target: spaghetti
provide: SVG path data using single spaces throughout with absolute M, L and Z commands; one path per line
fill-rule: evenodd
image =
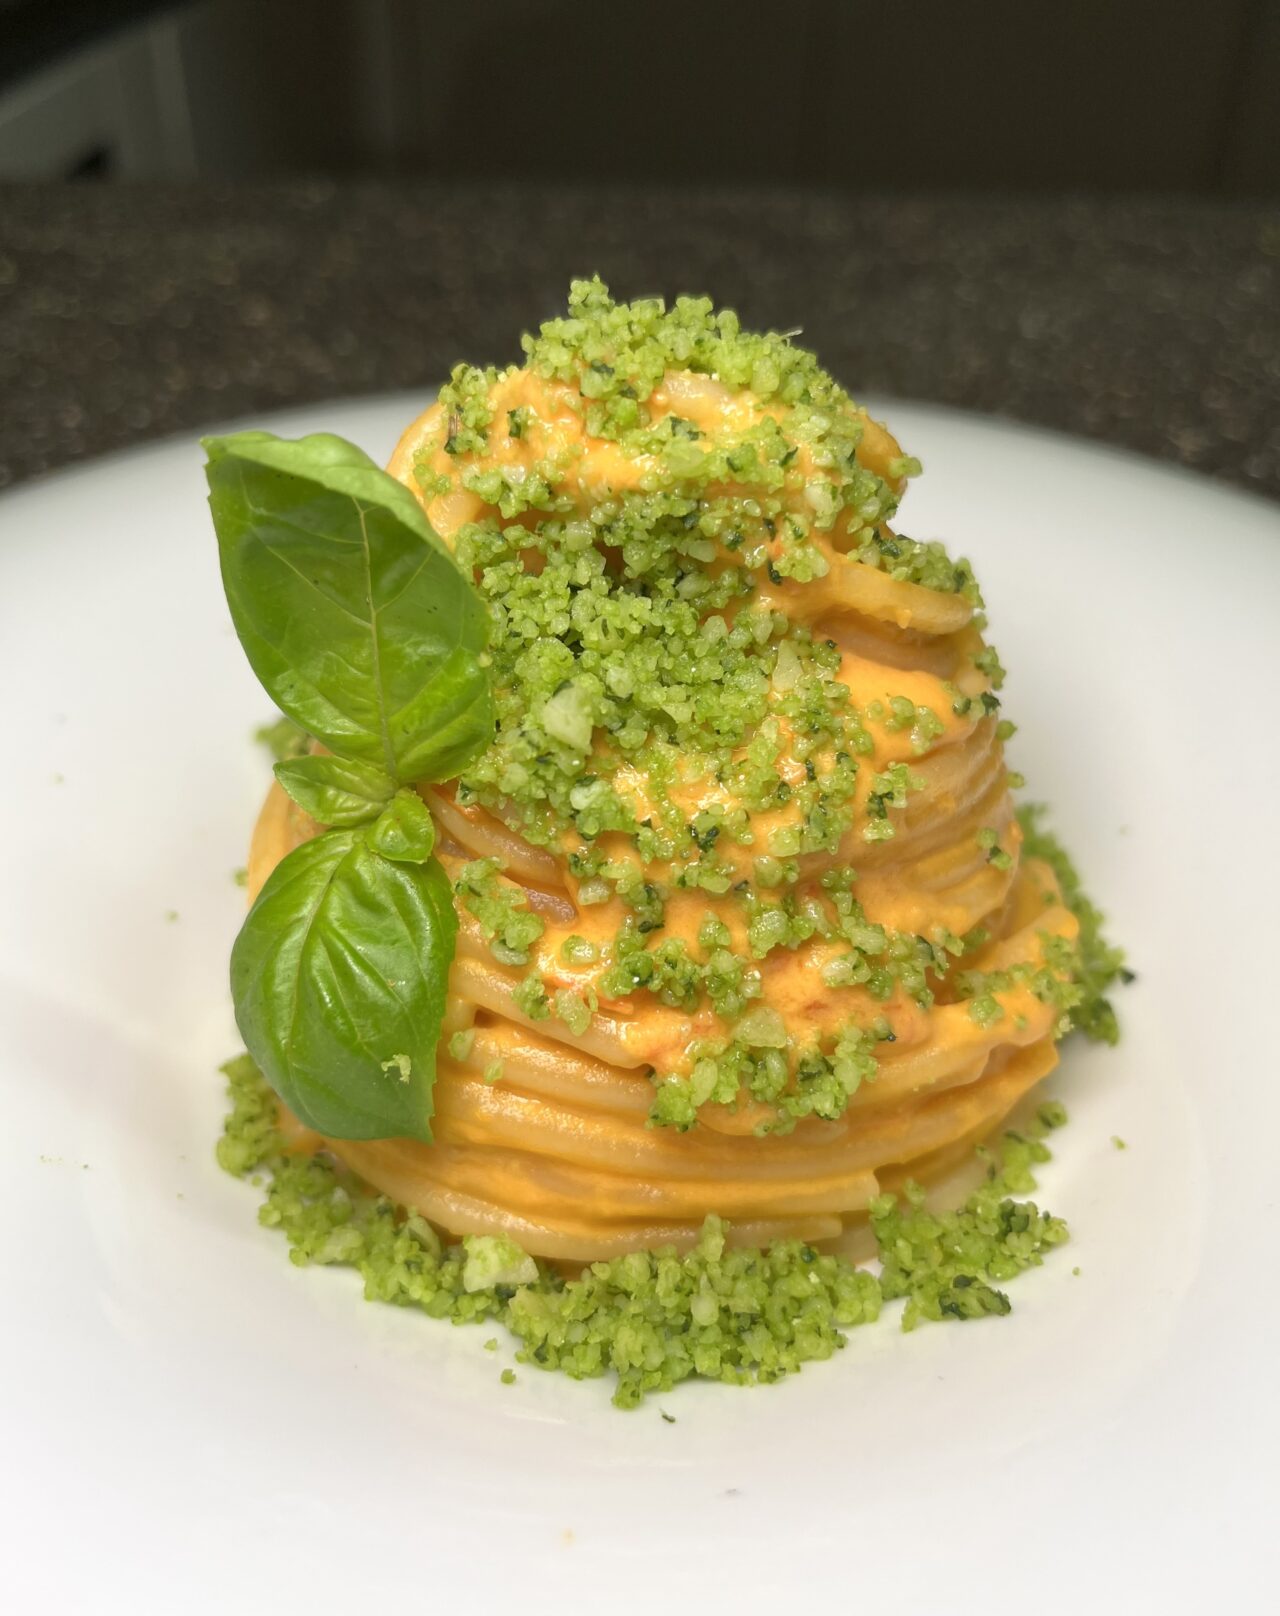
M 576 1264 L 667 1245 L 690 1250 L 709 1213 L 729 1219 L 732 1242 L 835 1241 L 855 1233 L 880 1189 L 943 1172 L 1050 1070 L 1078 990 L 1077 924 L 1047 863 L 1023 855 L 999 713 L 1000 665 L 982 637 L 981 601 L 968 567 L 889 525 L 914 463 L 786 337 L 749 338 L 704 303 L 614 305 L 598 282 L 577 284 L 569 317 L 527 341 L 527 364 L 500 373 L 463 367 L 400 441 L 388 468 L 413 493 L 490 605 L 499 730 L 489 751 L 456 782 L 421 789 L 438 827 L 437 853 L 454 885 L 461 923 L 437 1068 L 432 1142 L 325 1140 L 285 1118 L 294 1149 L 326 1147 L 380 1191 L 454 1234 L 504 1234 L 535 1255 Z M 319 827 L 275 786 L 257 822 L 249 866 L 250 891 Z

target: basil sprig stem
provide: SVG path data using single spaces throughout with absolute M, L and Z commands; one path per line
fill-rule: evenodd
M 453 776 L 490 743 L 494 719 L 485 652 L 488 628 L 484 605 L 409 493 L 354 446 L 328 434 L 287 441 L 259 431 L 205 440 L 211 506 L 231 619 L 253 670 L 277 706 L 325 749 L 277 764 L 279 784 L 327 830 L 283 858 L 252 907 L 232 950 L 231 981 L 237 1021 L 250 1055 L 300 1120 L 335 1138 L 403 1136 L 429 1140 L 436 1053 L 456 932 L 450 883 L 432 852 L 435 827 L 414 785 Z

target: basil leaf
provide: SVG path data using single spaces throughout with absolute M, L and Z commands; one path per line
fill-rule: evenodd
M 355 446 L 325 433 L 290 442 L 261 431 L 205 440 L 210 498 L 226 594 L 237 634 L 256 675 L 284 713 L 338 756 L 376 766 L 401 783 L 446 778 L 460 771 L 492 738 L 494 719 L 486 665 L 487 619 L 482 601 L 428 523 L 412 494 Z
M 430 857 L 435 841 L 435 827 L 426 805 L 414 790 L 401 790 L 386 808 L 371 829 L 369 844 L 384 857 L 393 861 L 422 864 Z
M 308 750 L 309 738 L 293 721 L 283 716 L 278 716 L 275 721 L 258 727 L 254 733 L 254 740 L 266 747 L 275 761 L 282 761 L 303 755 Z
M 328 826 L 342 826 L 360 824 L 378 815 L 392 798 L 396 789 L 396 782 L 380 768 L 328 755 L 311 755 L 276 763 L 274 775 L 288 795 L 319 823 Z
M 429 1141 L 436 1054 L 457 927 L 449 880 L 436 860 L 415 864 L 389 861 L 372 848 L 368 828 L 330 830 L 290 852 L 273 872 L 251 910 L 232 950 L 231 983 L 240 1035 L 267 1080 L 303 1122 L 332 1137 L 358 1139 L 404 1136 Z

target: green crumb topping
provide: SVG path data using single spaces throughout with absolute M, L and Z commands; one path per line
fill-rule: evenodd
M 844 885 L 816 887 L 811 856 L 845 857 L 849 846 L 890 841 L 925 781 L 913 764 L 935 747 L 955 717 L 1013 734 L 996 693 L 1005 678 L 997 651 L 974 638 L 966 653 L 988 687 L 972 694 L 946 684 L 951 717 L 892 690 L 860 704 L 843 678 L 841 645 L 815 630 L 802 593 L 851 561 L 969 603 L 975 632 L 986 626 L 969 564 L 887 528 L 915 459 L 879 460 L 875 427 L 812 355 L 781 333 L 746 333 L 735 315 L 698 298 L 617 302 L 598 279 L 574 282 L 567 313 L 524 339 L 527 374 L 459 365 L 443 390 L 440 434 L 422 449 L 419 480 L 428 492 L 468 489 L 492 508 L 453 534 L 454 552 L 488 606 L 497 723 L 492 744 L 461 772 L 458 802 L 481 806 L 566 861 L 572 899 L 585 910 L 617 901 L 625 918 L 609 941 L 563 940 L 557 962 L 590 978 L 568 982 L 535 953 L 544 925 L 492 860 L 467 864 L 456 891 L 502 964 L 529 967 L 514 996 L 522 1017 L 583 1036 L 600 1006 L 646 995 L 689 1015 L 709 1008 L 725 1025 L 674 1070 L 655 1073 L 654 1123 L 691 1127 L 701 1104 L 752 1100 L 773 1106 L 780 1129 L 804 1117 L 836 1118 L 875 1069 L 874 1045 L 892 1031 L 857 1025 L 815 1047 L 759 1033 L 769 956 L 817 940 L 816 968 L 830 990 L 860 989 L 884 1005 L 900 990 L 927 1010 L 938 996 L 964 999 L 979 1026 L 1002 1021 L 1004 991 L 1024 985 L 1057 1008 L 1059 1035 L 1075 1010 L 1095 1036 L 1107 1013 L 1071 981 L 1071 959 L 1047 946 L 1044 964 L 984 975 L 959 968 L 969 940 L 893 932 L 871 923 Z M 726 901 L 694 938 L 667 933 L 671 901 L 690 891 Z M 987 826 L 977 840 L 993 870 L 1011 872 L 1016 854 Z
M 772 854 L 783 857 L 836 847 L 851 820 L 857 762 L 872 742 L 839 677 L 838 649 L 777 608 L 767 591 L 814 582 L 848 558 L 905 581 L 981 603 L 970 567 L 934 543 L 923 544 L 884 529 L 919 461 L 901 455 L 880 475 L 858 461 L 867 419 L 816 359 L 784 334 L 744 332 L 735 314 L 699 298 L 615 302 L 599 279 L 572 283 L 568 314 L 524 339 L 529 373 L 556 388 L 587 434 L 633 464 L 634 475 L 579 497 L 572 451 L 514 466 L 491 459 L 503 440 L 543 441 L 543 424 L 530 407 L 495 411 L 489 399 L 512 373 L 459 365 L 441 394 L 445 420 L 439 441 L 456 474 L 418 469 L 424 492 L 465 487 L 498 511 L 459 530 L 454 550 L 489 606 L 498 722 L 493 746 L 463 772 L 459 797 L 498 810 L 543 846 L 616 833 L 635 841 L 645 861 L 678 859 L 691 883 L 723 891 L 708 832 L 747 840 L 750 814 L 791 801 L 792 813 Z M 670 374 L 708 378 L 729 397 L 749 389 L 753 407 L 700 425 L 653 399 Z M 725 802 L 705 825 L 690 825 L 671 799 L 673 786 L 710 777 L 724 788 Z M 942 731 L 936 714 L 899 702 L 890 718 L 923 751 Z M 782 722 L 790 758 L 807 769 L 800 786 L 784 776 Z M 642 794 L 614 783 L 623 764 L 644 784 Z
M 966 995 L 987 992 L 987 978 L 953 970 L 967 943 L 942 928 L 931 938 L 874 925 L 852 893 L 856 873 L 848 867 L 833 867 L 821 877 L 820 892 L 801 897 L 787 889 L 779 899 L 745 890 L 740 896 L 746 914 L 749 961 L 727 949 L 727 928 L 712 914 L 703 923 L 698 940 L 707 958 L 698 962 L 675 940 L 646 947 L 644 939 L 625 933 L 614 943 L 615 966 L 600 980 L 603 992 L 619 997 L 644 988 L 672 1007 L 695 1009 L 704 994 L 719 1014 L 738 1019 L 730 1041 L 701 1041 L 693 1047 L 691 1068 L 659 1075 L 651 1122 L 685 1129 L 695 1124 L 698 1107 L 706 1103 L 732 1104 L 742 1096 L 775 1106 L 776 1127 L 786 1131 L 805 1115 L 837 1119 L 858 1087 L 876 1076 L 875 1046 L 894 1037 L 889 1022 L 879 1017 L 866 1027 L 850 1024 L 837 1036 L 815 1045 L 791 1039 L 780 1017 L 770 1007 L 751 1004 L 761 996 L 761 973 L 752 962 L 817 938 L 833 946 L 820 975 L 828 988 L 862 987 L 872 999 L 883 1002 L 902 989 L 924 1010 L 934 1004 L 936 984 L 955 981 Z M 1056 967 L 1023 972 L 1034 989 L 1055 1001 L 1069 991 Z M 787 877 L 786 866 L 772 858 L 756 860 L 757 882 L 769 894 Z M 996 987 L 1012 985 L 1016 972 L 990 976 Z M 992 1020 L 1003 1013 L 993 1000 Z
M 996 1024 L 1004 1017 L 1004 1011 L 998 1000 L 990 992 L 983 992 L 970 999 L 968 1009 L 970 1017 L 979 1027 L 986 1028 Z
M 382 1071 L 395 1071 L 400 1081 L 406 1083 L 410 1082 L 412 1075 L 412 1066 L 411 1059 L 407 1054 L 399 1053 L 382 1063 Z
M 576 1036 L 580 1036 L 588 1030 L 597 1006 L 597 997 L 592 989 L 586 994 L 570 989 L 559 989 L 551 996 L 552 1013 Z
M 669 549 L 658 544 L 659 516 L 630 506 L 650 495 L 617 496 L 615 518 L 544 522 L 532 529 L 475 524 L 458 535 L 457 554 L 475 573 L 491 612 L 498 725 L 494 743 L 461 777 L 460 798 L 516 815 L 527 837 L 548 846 L 570 831 L 581 844 L 613 831 L 630 839 L 645 860 L 701 860 L 714 888 L 716 836 L 749 839 L 749 814 L 790 802 L 797 852 L 834 848 L 850 822 L 857 758 L 871 750 L 871 741 L 840 678 L 836 650 L 781 615 L 751 604 L 755 586 L 741 566 L 701 569 L 685 553 L 689 533 L 681 515 Z M 712 778 L 726 801 L 701 824 L 689 821 L 670 795 L 684 781 Z M 789 726 L 791 755 L 813 766 L 793 795 L 782 771 L 783 722 Z M 653 546 L 619 574 L 609 564 L 608 549 L 628 555 L 631 529 Z M 645 800 L 620 792 L 615 778 L 625 765 L 644 781 Z M 529 556 L 540 557 L 540 571 L 529 571 Z
M 770 1007 L 757 1006 L 737 1024 L 733 1038 L 726 1042 L 699 1042 L 692 1050 L 693 1063 L 688 1075 L 672 1075 L 658 1081 L 650 1121 L 657 1126 L 671 1126 L 683 1132 L 695 1124 L 699 1107 L 707 1103 L 733 1105 L 744 1098 L 771 1106 L 775 1112 L 767 1131 L 785 1135 L 806 1116 L 834 1120 L 842 1115 L 855 1091 L 865 1082 L 873 1081 L 878 1067 L 873 1050 L 892 1033 L 883 1018 L 866 1030 L 850 1025 L 825 1052 L 815 1045 L 792 1054 L 782 1016 Z
M 872 778 L 871 787 L 866 806 L 868 822 L 863 831 L 863 838 L 870 842 L 884 840 L 893 837 L 894 827 L 888 816 L 889 808 L 905 808 L 908 791 L 922 789 L 925 781 L 902 763 L 896 763 Z
M 1000 1158 L 989 1161 L 988 1180 L 956 1212 L 935 1214 L 926 1210 L 924 1190 L 909 1182 L 902 1200 L 884 1195 L 873 1203 L 870 1217 L 882 1260 L 881 1286 L 885 1300 L 906 1297 L 901 1327 L 908 1332 L 924 1320 L 969 1319 L 1011 1312 L 1009 1298 L 998 1287 L 1029 1267 L 1042 1265 L 1045 1253 L 1069 1240 L 1066 1222 L 1040 1210 L 1034 1202 L 1013 1198 L 1036 1188 L 1031 1167 L 1050 1160 L 1050 1152 L 1040 1136 L 1046 1127 L 1059 1125 L 1056 1113 L 1052 1122 L 1038 1121 L 1026 1135 L 1008 1131 L 1003 1137 Z
M 984 851 L 988 863 L 1002 872 L 1012 868 L 1013 858 L 1009 852 L 1001 848 L 996 830 L 988 827 L 979 831 L 977 837 L 978 846 Z
M 450 1056 L 457 1061 L 466 1061 L 470 1055 L 475 1041 L 475 1028 L 465 1028 L 450 1035 L 447 1046 Z
M 469 1235 L 462 1240 L 465 1258 L 462 1280 L 464 1290 L 469 1294 L 501 1286 L 517 1286 L 527 1284 L 538 1278 L 536 1262 L 510 1239 L 504 1236 Z
M 455 885 L 455 895 L 460 905 L 477 920 L 496 960 L 507 965 L 523 965 L 529 963 L 530 951 L 545 929 L 543 920 L 529 909 L 523 889 L 500 876 L 500 860 L 491 858 L 471 861 L 461 867 Z
M 1065 1125 L 1068 1119 L 1066 1110 L 1062 1103 L 1054 1100 L 1049 1100 L 1041 1103 L 1037 1110 L 1037 1118 L 1041 1128 L 1047 1131 L 1059 1128 Z
M 505 1385 L 510 1385 L 516 1383 L 517 1376 L 514 1370 L 508 1367 L 502 1370 L 500 1377 L 501 1383 Z
M 970 565 L 964 558 L 953 559 L 939 541 L 916 541 L 900 533 L 889 534 L 877 528 L 865 533 L 860 542 L 849 551 L 851 558 L 885 572 L 896 581 L 911 582 L 940 592 L 958 594 L 975 605 L 981 604 L 981 595 Z M 909 463 L 912 468 L 906 475 L 919 475 L 920 461 L 911 457 Z
M 1065 1225 L 1022 1197 L 1036 1187 L 1032 1169 L 1050 1158 L 1042 1135 L 1067 1119 L 1058 1101 L 1044 1102 L 1026 1133 L 1006 1133 L 999 1150 L 986 1152 L 988 1179 L 955 1213 L 930 1214 L 917 1186 L 877 1199 L 870 1220 L 881 1251 L 882 1277 L 801 1241 L 782 1241 L 765 1250 L 732 1248 L 722 1219 L 709 1216 L 693 1249 L 681 1255 L 670 1248 L 589 1264 L 576 1279 L 528 1256 L 506 1236 L 469 1236 L 451 1245 L 421 1216 L 397 1207 L 330 1157 L 291 1155 L 276 1126 L 276 1100 L 247 1055 L 224 1065 L 232 1105 L 216 1152 L 221 1166 L 266 1188 L 258 1221 L 285 1234 L 293 1263 L 350 1266 L 361 1274 L 366 1299 L 410 1307 L 456 1324 L 499 1320 L 517 1337 L 519 1362 L 579 1379 L 615 1376 L 614 1404 L 627 1409 L 694 1376 L 739 1385 L 774 1382 L 843 1348 L 847 1329 L 879 1319 L 883 1304 L 904 1297 L 903 1330 L 929 1320 L 968 1320 L 1010 1311 L 999 1287 L 1068 1239 Z
M 1119 1038 L 1118 1020 L 1107 993 L 1115 982 L 1128 983 L 1134 980 L 1134 973 L 1126 968 L 1124 950 L 1109 943 L 1102 934 L 1105 918 L 1084 892 L 1076 867 L 1057 838 L 1043 827 L 1044 805 L 1030 804 L 1018 808 L 1018 818 L 1024 834 L 1023 855 L 1041 859 L 1050 865 L 1062 891 L 1064 901 L 1081 924 L 1073 972 L 1081 997 L 1071 1012 L 1072 1022 L 1092 1040 L 1115 1045 Z
M 932 742 L 944 734 L 945 726 L 932 709 L 917 704 L 905 696 L 894 696 L 886 704 L 876 700 L 866 707 L 864 715 L 868 722 L 881 725 L 890 734 L 909 731 L 913 752 L 919 755 L 927 751 Z
M 712 1216 L 693 1250 L 681 1256 L 670 1250 L 633 1254 L 590 1266 L 558 1290 L 522 1290 L 511 1300 L 509 1325 L 523 1342 L 520 1360 L 581 1379 L 613 1372 L 619 1380 L 613 1401 L 621 1407 L 635 1407 L 649 1393 L 666 1391 L 694 1375 L 735 1384 L 776 1381 L 813 1360 L 829 1358 L 844 1345 L 843 1330 L 879 1317 L 880 1289 L 873 1275 L 799 1242 L 781 1242 L 765 1251 L 727 1249 L 724 1224 Z
M 278 1101 L 265 1082 L 252 1058 L 246 1053 L 229 1060 L 220 1070 L 227 1080 L 231 1109 L 216 1148 L 218 1164 L 232 1176 L 243 1177 L 269 1162 L 273 1164 L 283 1159 L 283 1143 L 278 1128 Z
M 548 1019 L 552 1013 L 552 1005 L 543 978 L 532 972 L 517 986 L 512 995 L 513 1004 L 533 1022 Z

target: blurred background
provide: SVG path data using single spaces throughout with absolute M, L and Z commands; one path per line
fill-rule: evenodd
M 662 0 L 617 5 L 552 0 L 204 0 L 178 6 L 123 0 L 0 0 L 0 174 L 33 178 L 255 177 L 298 172 L 555 181 L 789 183 L 854 192 L 887 187 L 1174 192 L 1216 196 L 1280 195 L 1280 7 L 1271 0 L 970 0 L 889 0 L 737 0 L 731 5 Z
M 1280 0 L 898 0 L 663 0 L 607 5 L 582 0 L 271 0 L 0 0 L 0 486 L 135 440 L 325 396 L 436 384 L 456 359 L 507 360 L 522 330 L 561 305 L 568 275 L 600 270 L 620 294 L 706 290 L 757 325 L 797 326 L 855 392 L 935 399 L 1112 440 L 1280 495 Z

